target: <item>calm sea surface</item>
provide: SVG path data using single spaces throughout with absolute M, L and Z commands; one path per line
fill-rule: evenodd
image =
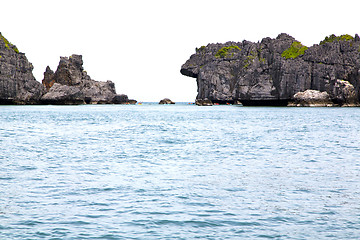
M 88 106 L 0 106 L 0 239 L 360 239 L 360 108 L 286 108 L 223 106 L 203 107 L 181 104 L 168 106 L 152 104 L 130 106 L 114 105 Z

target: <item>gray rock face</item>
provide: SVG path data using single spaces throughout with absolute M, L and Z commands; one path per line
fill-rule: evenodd
M 125 95 L 116 95 L 115 86 L 112 81 L 101 82 L 93 80 L 91 78 L 83 68 L 83 61 L 81 55 L 73 55 L 69 57 L 61 57 L 57 70 L 54 73 L 48 66 L 44 74 L 44 78 L 42 82 L 48 91 L 41 99 L 42 103 L 49 104 L 47 103 L 56 104 L 104 104 L 117 103 L 115 104 L 129 103 L 129 98 Z
M 359 93 L 355 90 L 354 86 L 347 81 L 341 80 L 338 79 L 335 84 L 333 91 L 333 95 L 334 97 L 333 101 L 341 106 L 345 106 L 350 107 L 356 106 L 356 107 L 360 106 L 358 99 L 358 95 Z
M 260 42 L 255 43 L 247 41 L 239 42 L 228 42 L 224 44 L 209 44 L 198 49 L 182 66 L 180 71 L 184 75 L 196 78 L 198 89 L 197 100 L 208 99 L 214 103 L 233 103 L 239 101 L 244 105 L 286 105 L 293 100 L 295 94 L 310 89 L 328 93 L 332 101 L 338 101 L 340 93 L 337 89 L 337 80 L 342 79 L 349 82 L 354 88 L 353 99 L 359 102 L 360 74 L 360 40 L 358 36 L 349 40 L 334 41 L 312 46 L 307 49 L 292 37 L 286 34 L 281 34 L 275 39 L 265 38 Z
M 77 104 L 85 104 L 84 99 L 85 99 L 83 94 L 78 87 L 72 86 L 62 85 L 58 83 L 54 83 L 53 85 L 48 92 L 44 95 L 43 95 L 41 99 L 44 104 L 64 104 L 68 105 Z
M 11 44 L 0 32 L 0 104 L 38 104 L 40 97 L 44 94 L 45 90 L 41 84 L 37 81 L 35 79 L 32 73 L 33 67 L 31 63 L 27 59 L 24 53 L 19 52 L 15 45 Z
M 47 66 L 46 71 L 44 73 L 44 79 L 42 81 L 43 84 L 46 89 L 46 91 L 50 91 L 48 90 L 54 85 L 55 81 L 54 76 L 54 72 L 49 68 L 51 67 Z

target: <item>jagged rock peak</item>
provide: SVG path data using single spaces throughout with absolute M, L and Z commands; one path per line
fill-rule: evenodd
M 43 84 L 47 91 L 49 91 L 49 89 L 53 86 L 55 82 L 54 77 L 54 73 L 49 66 L 47 66 L 45 71 L 44 74 L 44 79 L 42 80 L 42 84 Z
M 282 40 L 282 41 L 286 40 L 286 41 L 288 40 L 293 41 L 297 40 L 295 38 L 286 33 L 282 33 L 278 35 L 276 39 L 278 40 Z
M 103 81 L 96 81 L 91 78 L 83 68 L 83 64 L 82 55 L 73 54 L 69 57 L 60 57 L 60 61 L 55 74 L 48 66 L 44 74 L 43 85 L 45 86 L 48 92 L 42 97 L 42 103 L 51 104 L 109 104 L 113 103 L 117 104 L 126 103 L 130 101 L 126 95 L 116 95 L 115 84 L 111 81 L 101 82 Z

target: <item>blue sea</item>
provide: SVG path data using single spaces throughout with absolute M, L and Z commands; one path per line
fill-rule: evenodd
M 360 239 L 360 108 L 301 108 L 222 106 L 202 107 L 184 104 L 166 105 L 148 104 L 138 105 L 31 106 L 0 106 L 0 239 L 348 239 Z

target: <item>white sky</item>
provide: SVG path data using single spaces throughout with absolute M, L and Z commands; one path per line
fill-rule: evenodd
M 327 1 L 320 0 L 288 1 L 276 0 L 250 0 L 246 1 L 236 0 L 130 0 L 126 1 L 118 0 L 63 0 L 59 1 L 43 0 L 13 0 L 0 2 L 0 32 L 22 52 L 26 53 L 27 58 L 34 64 L 34 74 L 37 80 L 41 81 L 47 64 L 55 71 L 61 56 L 69 56 L 74 53 L 83 55 L 84 67 L 92 79 L 99 81 L 111 80 L 115 82 L 117 93 L 125 93 L 131 98 L 141 101 L 158 101 L 166 97 L 176 101 L 194 101 L 196 94 L 196 80 L 179 74 L 181 65 L 195 52 L 195 48 L 210 43 L 247 40 L 256 42 L 265 37 L 275 38 L 280 33 L 288 33 L 307 46 L 320 42 L 324 37 L 333 33 L 337 35 L 360 33 L 360 4 L 358 0 Z

